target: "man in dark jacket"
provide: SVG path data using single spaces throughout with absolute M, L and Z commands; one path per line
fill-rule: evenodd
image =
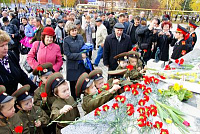
M 57 25 L 59 20 L 61 20 L 57 17 L 59 17 L 57 12 L 56 14 L 55 12 L 54 17 L 52 20 L 52 25 L 54 29 L 55 29 Z
M 10 19 L 10 24 L 13 24 L 17 26 L 18 30 L 19 30 L 20 23 L 19 20 L 18 20 L 13 12 L 11 12 L 10 11 L 9 16 L 11 20 Z
M 41 33 L 42 33 L 44 28 L 42 24 L 41 23 L 41 19 L 38 17 L 37 16 L 34 20 L 34 24 L 37 29 L 35 34 L 33 38 L 32 39 L 31 41 L 30 39 L 30 43 L 33 43 L 35 41 L 41 41 Z
M 8 49 L 14 51 L 14 52 L 19 59 L 19 48 L 18 50 L 19 44 L 19 31 L 17 27 L 15 26 L 17 25 L 10 24 L 10 23 L 7 17 L 4 17 L 3 19 L 4 27 L 3 25 L 2 30 L 6 31 L 9 35 L 11 39 L 9 43 L 8 44 Z
M 117 65 L 117 60 L 113 58 L 115 56 L 123 52 L 127 52 L 131 50 L 132 48 L 130 36 L 127 35 L 123 33 L 124 25 L 120 23 L 116 23 L 114 27 L 115 29 L 115 33 L 113 33 L 107 36 L 104 44 L 103 57 L 103 61 L 104 65 L 108 66 L 108 69 L 111 70 L 115 70 L 117 68 L 118 64 Z
M 127 31 L 127 36 L 128 34 L 131 38 L 132 46 L 134 47 L 138 40 L 136 37 L 135 33 L 137 28 L 140 24 L 140 17 L 138 16 L 137 15 L 134 19 L 134 24 L 132 23 L 130 24 Z
M 141 54 L 146 65 L 147 61 L 151 58 L 152 50 L 153 52 L 152 47 L 152 43 L 155 42 L 156 42 L 156 38 L 157 28 L 159 26 L 160 22 L 161 21 L 157 18 L 153 18 L 151 21 L 150 25 L 148 26 L 144 26 L 140 25 L 136 30 L 136 35 L 138 38 L 138 44 L 140 51 L 141 49 Z
M 100 16 L 103 24 L 107 29 L 107 33 L 110 34 L 112 33 L 112 30 L 110 26 L 110 23 L 106 20 L 105 15 L 106 14 L 101 14 Z

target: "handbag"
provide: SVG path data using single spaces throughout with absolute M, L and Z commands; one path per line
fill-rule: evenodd
M 29 64 L 28 64 L 27 60 L 26 60 L 23 65 L 23 66 L 28 73 L 31 73 L 33 70 Z M 34 58 L 37 62 L 37 54 L 39 49 L 40 43 L 40 41 L 37 47 L 37 48 L 36 54 Z
M 23 55 L 29 54 L 27 53 L 29 52 L 31 48 L 25 47 L 25 46 L 21 44 L 20 49 L 20 53 Z

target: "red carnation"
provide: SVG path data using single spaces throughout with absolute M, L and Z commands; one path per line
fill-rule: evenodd
M 154 80 L 155 85 L 156 84 L 158 84 L 160 80 L 156 78 Z
M 126 101 L 126 97 L 125 96 L 117 95 L 115 98 L 116 101 L 123 103 Z
M 112 107 L 112 108 L 116 110 L 116 109 L 120 108 L 119 107 L 118 103 L 114 103 Z
M 168 130 L 166 129 L 161 129 L 161 133 L 159 134 L 169 134 Z
M 138 49 L 135 47 L 134 46 L 132 50 L 135 51 Z
M 137 85 L 135 84 L 133 84 L 130 86 L 132 90 L 135 89 L 137 89 Z
M 157 109 L 154 109 L 150 111 L 150 112 L 152 116 L 157 116 Z
M 178 65 L 179 61 L 178 58 L 177 60 L 176 58 L 175 63 L 177 63 Z
M 162 128 L 163 124 L 162 122 L 156 121 L 154 125 L 153 126 L 153 127 L 158 129 Z
M 147 117 L 145 113 L 141 114 L 140 113 L 139 119 L 142 119 L 146 121 L 147 119 Z
M 140 107 L 136 110 L 141 114 L 145 113 L 145 108 L 144 107 Z
M 134 111 L 134 107 L 133 104 L 129 104 L 125 105 L 127 106 L 127 113 L 129 116 L 134 115 L 132 114 L 136 111 Z
M 137 89 L 133 89 L 132 92 L 133 95 L 135 96 L 139 94 L 138 90 Z
M 102 106 L 103 110 L 104 111 L 106 111 L 104 112 L 108 111 L 109 107 L 108 105 L 104 105 Z
M 145 54 L 147 51 L 147 49 L 142 50 L 144 51 Z
M 157 109 L 158 108 L 154 105 L 150 105 L 150 107 L 153 111 L 153 109 Z
M 37 71 L 43 71 L 43 68 L 40 66 L 38 66 L 37 69 Z
M 148 95 L 149 94 L 148 90 L 147 90 L 143 91 L 144 96 L 145 95 Z
M 129 65 L 126 67 L 129 71 L 133 70 L 133 67 L 135 66 Z
M 105 90 L 109 90 L 110 88 L 109 89 L 109 84 L 107 83 L 105 83 L 103 87 Z
M 146 126 L 150 127 L 152 130 L 153 126 L 152 122 L 148 121 L 146 122 Z
M 166 65 L 164 70 L 170 70 L 171 69 L 169 65 Z
M 162 79 L 167 79 L 165 77 L 160 75 L 161 80 Z
M 124 91 L 130 91 L 130 89 L 129 85 L 125 85 L 127 86 L 124 86 Z
M 47 97 L 47 93 L 46 92 L 42 92 L 44 93 L 41 93 L 41 97 L 43 98 Z
M 21 126 L 16 126 L 18 127 L 14 127 L 16 128 L 14 129 L 16 133 L 22 133 L 23 131 L 23 127 Z
M 149 96 L 145 95 L 144 98 L 144 99 L 147 103 L 149 100 Z
M 138 103 L 138 105 L 143 106 L 144 106 L 146 102 L 144 102 L 146 101 L 141 99 Z
M 102 111 L 98 108 L 96 108 L 94 112 L 95 117 L 96 116 L 100 116 L 100 111 Z
M 102 91 L 103 90 L 98 89 L 98 93 L 99 95 Z
M 142 119 L 138 119 L 140 120 L 136 120 L 138 121 L 138 125 L 139 127 L 143 127 L 146 126 L 145 120 Z
M 128 107 L 128 111 L 130 109 L 132 109 L 134 108 L 133 104 L 128 103 L 126 106 Z
M 152 90 L 149 86 L 146 90 L 147 90 L 149 94 L 150 92 L 151 94 Z
M 180 63 L 178 64 L 182 65 L 184 63 L 184 59 L 182 57 L 180 60 Z

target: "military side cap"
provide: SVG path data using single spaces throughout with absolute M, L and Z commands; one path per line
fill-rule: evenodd
M 74 21 L 75 26 L 76 25 L 82 24 L 81 23 L 81 21 L 77 19 Z
M 139 58 L 139 53 L 135 51 L 129 51 L 128 53 L 129 55 L 127 56 L 134 58 Z
M 114 59 L 116 59 L 120 61 L 128 61 L 128 54 L 129 56 L 128 52 L 125 52 L 121 53 L 115 56 Z
M 189 37 L 190 36 L 188 30 L 187 30 L 183 27 L 179 25 L 178 24 L 177 31 L 178 32 L 182 33 L 185 37 L 184 39 L 187 40 Z
M 63 20 L 59 20 L 58 23 L 64 23 L 64 21 Z
M 89 79 L 89 75 L 87 73 L 83 73 L 79 78 L 77 81 L 75 88 L 76 91 L 75 92 L 77 97 L 79 97 L 81 93 L 87 89 L 89 87 L 90 87 L 93 82 L 93 80 Z
M 37 68 L 33 70 L 33 75 L 43 76 L 42 75 L 48 76 L 53 73 L 53 67 L 52 63 L 48 62 L 49 63 L 45 63 L 40 65 L 39 64 Z
M 100 69 L 96 69 L 92 71 L 89 73 L 89 78 L 94 80 L 98 80 L 97 81 L 103 78 L 102 74 L 103 74 L 102 70 Z
M 98 18 L 94 21 L 97 22 L 102 22 L 102 19 L 100 18 Z
M 118 70 L 108 71 L 108 74 L 111 75 L 124 75 L 126 73 L 127 69 L 120 69 Z
M 5 86 L 1 85 L 0 86 L 0 104 L 2 104 L 8 102 L 12 99 L 13 99 L 13 97 L 8 95 L 4 92 L 6 92 L 6 90 Z
M 54 73 L 48 76 L 48 77 L 47 81 L 45 85 L 45 90 L 48 94 L 50 92 L 54 93 L 54 89 L 60 85 L 65 82 L 65 79 L 64 79 L 62 74 L 59 72 L 55 72 L 57 73 Z
M 189 21 L 189 26 L 194 28 L 195 29 L 199 26 L 197 25 L 191 21 Z
M 120 29 L 124 29 L 125 28 L 123 24 L 121 23 L 116 23 L 114 26 L 114 28 Z
M 12 95 L 13 96 L 17 98 L 17 101 L 23 101 L 33 98 L 31 95 L 30 96 L 28 92 L 30 89 L 30 85 L 24 85 L 24 86 L 15 91 Z

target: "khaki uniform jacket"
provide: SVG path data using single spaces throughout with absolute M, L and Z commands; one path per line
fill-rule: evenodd
M 22 110 L 18 111 L 17 113 L 22 121 L 28 126 L 31 134 L 44 134 L 43 133 L 42 127 L 46 126 L 49 122 L 49 118 L 47 114 L 39 107 L 37 106 L 33 106 L 31 111 L 27 112 Z M 35 121 L 37 121 L 38 120 L 41 122 L 41 126 L 37 128 L 35 133 L 34 132 Z
M 0 134 L 17 134 L 15 131 L 15 127 L 20 126 L 24 127 L 23 128 L 23 134 L 30 134 L 28 127 L 26 126 L 24 122 L 22 122 L 22 121 L 17 114 L 14 114 L 14 116 L 10 118 L 7 119 L 3 118 L 0 119 Z
M 45 84 L 42 84 L 41 86 L 37 88 L 34 92 L 34 105 L 37 106 L 41 107 L 47 114 L 49 117 L 51 113 L 51 107 L 56 98 L 56 97 L 51 94 L 52 93 L 47 93 L 47 100 L 46 102 L 42 101 L 41 93 L 45 92 Z
M 96 42 L 97 46 L 102 45 L 100 44 L 104 44 L 107 34 L 108 35 L 106 27 L 102 24 L 98 27 L 97 26 L 96 37 Z
M 50 118 L 53 120 L 55 120 L 59 115 L 60 117 L 60 109 L 61 109 L 66 105 L 73 105 L 73 109 L 68 112 L 67 113 L 62 115 L 61 118 L 58 119 L 58 121 L 73 121 L 78 117 L 80 117 L 79 110 L 78 112 L 77 104 L 75 105 L 76 102 L 74 101 L 73 97 L 70 96 L 69 98 L 65 100 L 60 98 L 56 98 L 56 99 L 53 104 L 52 106 L 52 110 Z M 60 127 L 64 127 L 68 125 L 69 124 L 59 124 Z
M 82 107 L 83 109 L 86 113 L 87 114 L 99 107 L 110 100 L 113 96 L 113 94 L 108 91 L 103 91 L 99 94 L 94 98 L 93 99 L 93 95 L 91 95 L 85 94 L 84 98 L 83 99 Z

